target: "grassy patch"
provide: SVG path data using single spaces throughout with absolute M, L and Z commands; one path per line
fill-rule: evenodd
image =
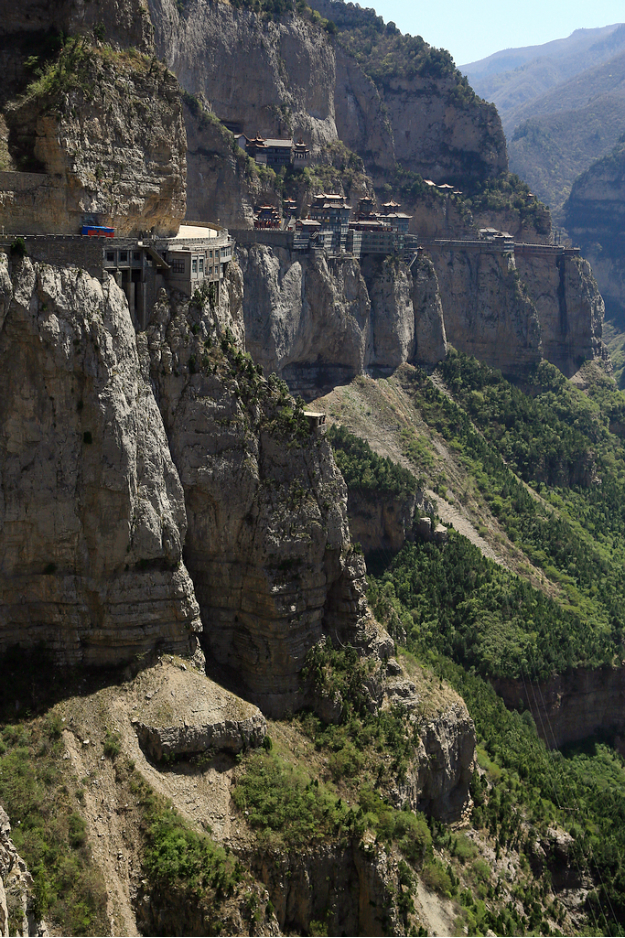
M 86 835 L 85 823 L 79 811 L 75 792 L 62 760 L 63 745 L 60 739 L 60 722 L 54 717 L 47 720 L 37 720 L 30 724 L 5 726 L 0 733 L 0 801 L 11 818 L 13 840 L 34 878 L 35 908 L 37 917 L 43 917 L 66 935 L 100 935 L 108 933 L 110 927 L 106 915 L 106 895 L 101 876 L 93 861 Z

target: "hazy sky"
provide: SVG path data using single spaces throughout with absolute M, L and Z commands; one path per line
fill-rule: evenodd
M 357 0 L 362 7 L 373 7 L 387 22 L 392 19 L 402 31 L 421 36 L 432 45 L 449 49 L 457 65 L 467 64 L 505 48 L 541 44 L 551 40 L 566 37 L 579 28 L 591 28 L 625 22 L 625 3 L 621 0 L 526 0 L 518 4 L 503 0 L 386 0 Z

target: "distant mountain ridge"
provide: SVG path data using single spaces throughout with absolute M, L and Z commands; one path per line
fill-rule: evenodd
M 542 199 L 550 204 L 556 215 L 569 193 L 574 179 L 588 168 L 593 161 L 611 150 L 625 130 L 625 24 L 617 24 L 597 29 L 576 31 L 568 38 L 532 47 L 503 50 L 487 58 L 461 67 L 478 94 L 497 105 L 507 137 L 510 168 L 528 181 Z
M 622 23 L 594 29 L 577 29 L 567 38 L 555 40 L 539 45 L 501 50 L 483 59 L 459 66 L 459 70 L 469 78 L 473 87 L 478 94 L 494 101 L 502 114 L 508 109 L 505 105 L 506 86 L 516 86 L 520 70 L 534 75 L 538 81 L 546 71 L 548 63 L 552 79 L 543 83 L 539 93 L 595 64 L 599 64 L 609 58 L 625 45 L 625 27 Z

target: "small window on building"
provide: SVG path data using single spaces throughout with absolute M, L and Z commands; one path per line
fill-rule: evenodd
M 179 274 L 185 274 L 185 263 L 184 259 L 172 259 L 170 263 L 172 273 Z
M 141 252 L 139 251 L 134 251 L 133 254 L 133 260 L 136 261 L 140 261 L 141 259 Z
M 192 274 L 193 274 L 197 275 L 198 269 L 198 259 L 193 257 L 192 262 Z
M 120 251 L 119 254 L 119 262 L 122 263 L 127 263 L 128 261 L 128 251 Z
M 106 259 L 107 263 L 114 263 L 115 261 L 115 252 L 113 251 L 107 251 L 106 254 Z
M 202 274 L 204 273 L 204 258 L 200 256 L 199 261 L 199 273 Z

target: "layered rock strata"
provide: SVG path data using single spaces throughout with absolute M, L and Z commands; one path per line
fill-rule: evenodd
M 269 715 L 279 715 L 302 704 L 307 694 L 300 677 L 308 651 L 324 634 L 359 647 L 363 653 L 389 654 L 390 640 L 380 642 L 379 631 L 366 606 L 364 563 L 351 554 L 346 511 L 346 488 L 332 458 L 330 446 L 294 405 L 284 386 L 262 379 L 250 359 L 242 354 L 219 327 L 208 304 L 170 302 L 164 295 L 142 340 L 144 376 L 153 381 L 184 490 L 189 523 L 184 556 L 193 577 L 206 628 L 204 639 L 209 665 L 216 663 Z
M 577 372 L 584 360 L 607 360 L 607 354 L 602 340 L 605 305 L 589 263 L 582 257 L 563 253 L 555 257 L 516 251 L 516 266 L 526 291 L 535 306 L 539 321 L 542 347 L 542 357 L 557 366 L 565 375 L 570 376 Z
M 208 751 L 237 753 L 260 745 L 267 732 L 266 720 L 257 708 L 216 684 L 204 675 L 191 668 L 163 659 L 155 680 L 138 709 L 134 711 L 132 720 L 143 748 L 158 762 L 175 757 L 188 756 Z
M 620 667 L 592 669 L 579 668 L 538 683 L 513 680 L 498 680 L 493 682 L 496 689 L 510 708 L 529 710 L 533 715 L 538 733 L 549 747 L 557 747 L 586 738 L 598 732 L 614 733 L 621 738 L 625 732 L 625 665 Z
M 57 269 L 23 260 L 9 265 L 6 255 L 0 255 L 0 467 L 1 478 L 0 537 L 3 546 L 0 573 L 0 651 L 18 643 L 24 646 L 45 642 L 59 661 L 101 665 L 123 662 L 160 644 L 186 655 L 194 651 L 201 625 L 193 587 L 181 557 L 187 522 L 183 491 L 169 451 L 162 421 L 150 389 L 140 375 L 134 331 L 125 297 L 111 279 L 102 284 L 75 268 Z
M 444 314 L 445 332 L 448 341 L 456 348 L 508 373 L 521 374 L 541 359 L 541 329 L 538 315 L 533 303 L 522 288 L 512 255 L 493 251 L 487 245 L 463 247 L 461 242 L 450 242 L 448 246 L 443 243 L 430 251 L 436 270 Z
M 341 848 L 334 845 L 320 845 L 310 852 L 285 854 L 277 851 L 252 857 L 253 870 L 269 892 L 282 933 L 300 933 L 309 930 L 311 922 L 324 920 L 330 933 L 338 935 L 396 935 L 404 933 L 396 903 L 399 881 L 397 861 L 369 836 L 360 843 L 353 843 Z

